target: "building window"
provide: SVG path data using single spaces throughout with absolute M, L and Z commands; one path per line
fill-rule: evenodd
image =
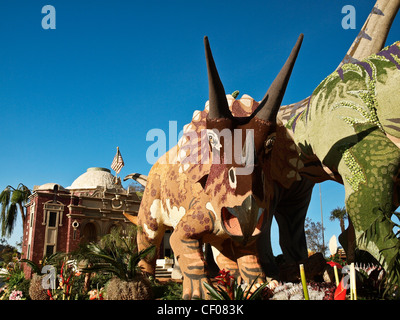
M 31 204 L 30 209 L 30 225 L 29 225 L 31 229 L 33 226 L 34 219 L 35 213 L 35 204 L 33 204 L 35 203 Z
M 49 214 L 48 221 L 48 227 L 56 227 L 57 223 L 57 212 L 50 211 L 48 214 Z
M 28 241 L 27 259 L 30 259 L 31 257 L 31 247 L 33 240 L 33 229 L 35 222 L 35 212 L 36 206 L 34 200 L 32 200 L 29 208 L 29 227 L 27 231 Z
M 58 228 L 62 226 L 62 222 L 63 216 L 64 206 L 61 202 L 49 201 L 44 204 L 43 225 L 45 225 L 45 229 L 44 250 L 43 254 L 46 256 L 50 255 L 56 252 L 57 250 L 58 232 Z
M 56 246 L 52 245 L 47 245 L 46 247 L 45 256 L 49 256 L 53 254 L 54 252 L 54 247 Z

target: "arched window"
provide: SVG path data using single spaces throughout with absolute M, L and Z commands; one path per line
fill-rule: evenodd
M 97 242 L 97 235 L 96 226 L 93 224 L 95 223 L 88 223 L 83 227 L 81 241 L 82 243 Z

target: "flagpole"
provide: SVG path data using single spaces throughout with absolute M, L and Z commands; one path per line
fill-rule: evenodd
M 116 182 L 118 177 L 117 176 L 118 174 L 115 170 L 115 178 L 116 178 L 115 180 Z M 117 156 L 119 153 L 119 146 L 117 146 Z
M 322 200 L 321 187 L 321 183 L 319 183 L 319 190 L 320 202 L 321 218 L 321 223 L 322 229 L 321 227 L 322 235 L 322 241 L 323 249 L 325 250 L 324 233 L 323 215 L 322 204 Z M 323 252 L 324 257 L 325 256 L 325 252 Z
M 117 184 L 118 177 L 118 174 L 124 165 L 124 160 L 123 162 L 122 156 L 120 152 L 119 147 L 117 147 L 117 151 L 111 164 L 111 169 L 115 171 L 115 177 L 114 177 Z

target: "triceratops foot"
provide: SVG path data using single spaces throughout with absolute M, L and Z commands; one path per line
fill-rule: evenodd
M 188 300 L 193 299 L 191 300 L 200 299 L 206 299 L 208 298 L 207 291 L 204 286 L 203 283 L 209 283 L 209 279 L 203 274 L 193 274 L 186 272 L 184 272 L 183 292 L 182 296 L 184 300 Z

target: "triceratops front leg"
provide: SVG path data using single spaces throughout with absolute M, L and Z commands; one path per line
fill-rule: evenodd
M 259 257 L 257 249 L 257 243 L 253 242 L 245 247 L 238 245 L 234 244 L 235 248 L 234 249 L 239 269 L 240 274 L 242 279 L 245 283 L 250 284 L 256 280 L 257 283 L 263 283 L 265 280 L 265 274 L 262 268 Z
M 138 224 L 139 228 L 137 236 L 138 250 L 143 250 L 151 246 L 154 246 L 158 249 L 160 246 L 166 229 L 164 225 L 157 222 L 155 218 L 151 217 L 151 213 L 150 208 L 146 207 L 146 202 L 141 207 L 139 211 L 138 220 Z M 157 254 L 149 254 L 140 261 L 139 265 L 142 271 L 150 275 L 155 275 L 155 271 L 156 265 Z M 153 202 L 153 207 L 161 202 L 156 198 Z
M 170 239 L 170 243 L 175 255 L 178 259 L 183 277 L 183 299 L 187 300 L 197 298 L 207 298 L 207 295 L 202 282 L 209 282 L 205 259 L 202 248 L 203 242 L 202 240 L 203 236 L 211 233 L 213 224 L 213 218 L 208 213 L 191 209 L 184 217 L 183 217 L 175 228 Z

